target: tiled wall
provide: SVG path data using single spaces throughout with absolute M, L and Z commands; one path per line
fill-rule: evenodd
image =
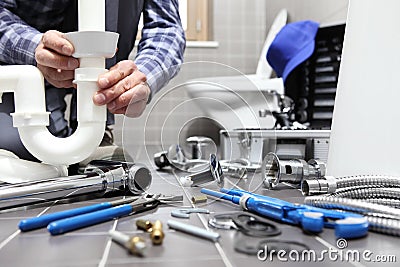
M 214 40 L 220 44 L 217 48 L 187 48 L 185 54 L 185 62 L 202 61 L 210 61 L 225 64 L 245 74 L 255 73 L 258 61 L 265 38 L 274 18 L 280 9 L 287 8 L 289 16 L 289 21 L 294 21 L 306 19 L 310 19 L 325 23 L 345 21 L 347 9 L 348 0 L 213 0 L 213 6 Z M 183 111 L 175 112 L 166 120 L 166 112 L 169 113 L 173 108 L 187 99 L 186 93 L 182 90 L 175 90 L 174 92 L 165 96 L 156 106 L 146 121 L 149 110 L 139 119 L 126 119 L 124 131 L 121 130 L 124 120 L 124 116 L 118 116 L 115 132 L 117 143 L 121 144 L 123 131 L 124 135 L 124 143 L 134 143 L 140 145 L 146 135 L 146 143 L 159 143 L 162 138 L 164 142 L 177 143 L 177 132 L 188 120 L 202 113 L 195 107 L 187 108 Z M 219 66 L 212 68 L 205 64 L 200 64 L 189 67 L 184 67 L 178 78 L 173 83 L 197 76 L 220 76 L 234 73 L 234 71 Z M 143 128 L 147 122 L 145 134 L 143 134 Z M 205 127 L 203 123 L 199 128 Z

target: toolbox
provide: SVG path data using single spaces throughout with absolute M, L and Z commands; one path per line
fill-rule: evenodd
M 224 160 L 248 159 L 253 163 L 261 163 L 266 154 L 270 152 L 274 152 L 282 159 L 292 159 L 296 158 L 305 160 L 316 159 L 326 162 L 328 154 L 330 130 L 277 130 L 240 129 L 231 131 L 223 130 L 220 131 L 221 159 Z
M 294 69 L 288 77 L 285 83 L 285 94 L 294 100 L 294 119 L 299 122 L 308 125 L 312 129 L 330 129 L 332 118 L 339 73 L 345 28 L 345 24 L 333 24 L 335 25 L 320 26 L 315 39 L 315 48 L 313 54 L 304 62 Z

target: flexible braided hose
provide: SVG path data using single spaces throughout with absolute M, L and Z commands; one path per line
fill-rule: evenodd
M 399 208 L 400 210 L 400 200 L 398 199 L 394 199 L 376 198 L 371 198 L 369 199 L 365 199 L 364 201 L 371 203 L 383 205 L 388 206 L 395 208 Z
M 400 236 L 400 220 L 396 219 L 387 218 L 379 216 L 365 216 L 369 224 L 369 229 L 376 232 L 392 235 L 396 236 Z
M 389 188 L 378 186 L 372 185 L 374 186 L 357 186 L 346 188 L 337 189 L 334 193 L 330 194 L 330 196 L 347 198 L 358 199 L 382 198 L 389 199 L 400 199 L 400 188 Z
M 373 186 L 396 187 L 400 187 L 400 177 L 389 176 L 385 175 L 359 175 L 357 176 L 353 176 L 337 177 L 336 180 L 337 188 L 345 188 L 357 186 L 365 186 L 363 185 Z
M 350 211 L 365 214 L 372 213 L 370 212 L 381 214 L 386 214 L 398 217 L 400 220 L 400 209 L 398 209 L 382 205 L 371 203 L 356 199 L 352 199 L 336 197 L 332 196 L 314 196 L 305 198 L 305 204 L 330 209 L 338 209 Z
M 362 214 L 367 218 L 369 225 L 370 230 L 382 233 L 400 236 L 400 209 L 395 208 L 373 203 L 371 203 L 361 200 L 344 198 L 327 195 L 323 196 L 318 196 L 306 197 L 305 202 L 306 204 L 318 207 L 330 209 L 337 209 L 349 211 Z

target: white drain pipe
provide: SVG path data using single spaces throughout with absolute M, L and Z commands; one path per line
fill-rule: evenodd
M 94 93 L 98 90 L 97 83 L 98 76 L 105 71 L 105 57 L 111 57 L 115 54 L 118 34 L 105 31 L 105 1 L 91 0 L 78 0 L 78 6 L 79 32 L 65 34 L 74 46 L 75 52 L 73 56 L 80 59 L 80 67 L 75 72 L 75 81 L 77 85 L 77 111 L 78 127 L 74 134 L 66 138 L 58 138 L 52 135 L 46 127 L 49 123 L 49 112 L 46 112 L 44 83 L 42 74 L 36 67 L 23 65 L 15 66 L 0 66 L 0 97 L 3 92 L 14 92 L 15 106 L 15 113 L 12 114 L 14 127 L 17 127 L 23 144 L 31 154 L 43 162 L 52 165 L 68 165 L 82 161 L 91 155 L 99 145 L 104 135 L 106 116 L 106 106 L 95 106 L 92 99 Z

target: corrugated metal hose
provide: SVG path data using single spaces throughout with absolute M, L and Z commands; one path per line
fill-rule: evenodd
M 315 196 L 309 196 L 305 198 L 305 203 L 313 206 L 330 209 L 336 209 L 354 212 L 364 215 L 367 219 L 369 223 L 369 230 L 396 236 L 400 236 L 400 178 L 396 177 L 381 175 L 361 175 L 359 176 L 340 177 L 335 178 L 336 184 L 334 190 L 329 190 L 329 186 L 324 179 L 320 179 L 307 184 L 305 187 L 307 191 L 316 194 L 319 187 L 321 193 L 334 192 L 332 193 Z

